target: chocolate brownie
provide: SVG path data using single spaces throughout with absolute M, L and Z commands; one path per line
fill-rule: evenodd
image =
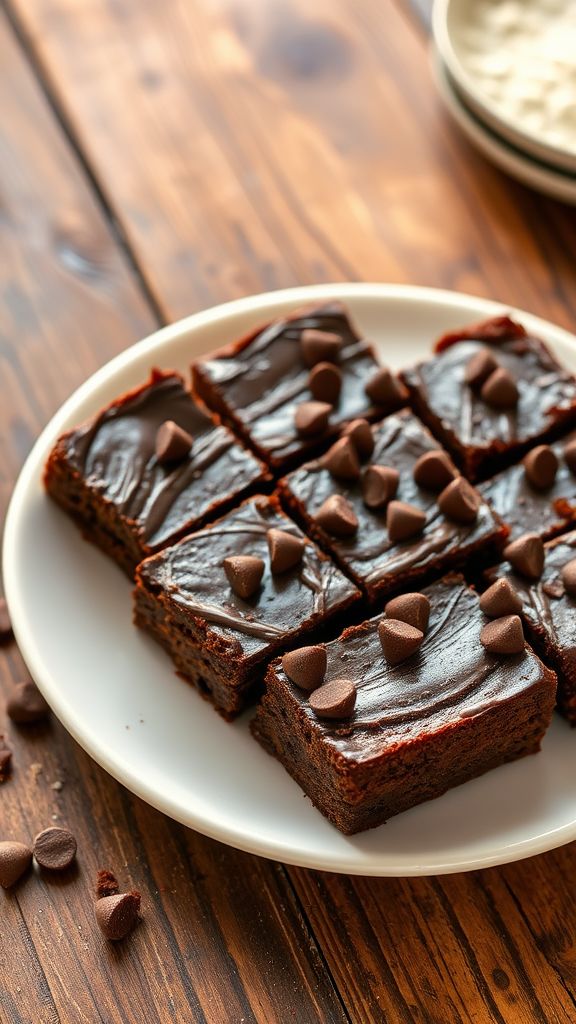
M 379 366 L 370 344 L 360 338 L 341 302 L 329 302 L 322 305 L 297 311 L 252 332 L 246 337 L 197 362 L 193 367 L 193 385 L 200 397 L 225 420 L 254 451 L 273 468 L 285 470 L 321 448 L 343 424 L 358 417 L 376 418 L 403 406 L 408 398 L 397 378 Z
M 45 484 L 50 496 L 74 518 L 87 538 L 97 544 L 131 575 L 139 561 L 220 514 L 251 492 L 261 489 L 269 474 L 264 466 L 235 440 L 234 436 L 197 405 L 185 388 L 183 379 L 178 373 L 154 370 L 148 383 L 118 398 L 89 422 L 64 434 L 52 450 L 45 469 Z
M 576 587 L 571 577 L 576 571 L 576 532 L 571 532 L 546 543 L 544 547 L 544 567 L 538 579 L 532 579 L 508 565 L 502 565 L 486 574 L 489 584 L 498 579 L 507 579 L 522 603 L 521 614 L 531 641 L 544 659 L 556 671 L 558 678 L 558 709 L 572 724 L 576 726 Z
M 283 764 L 316 806 L 339 830 L 350 834 L 382 824 L 388 818 L 498 766 L 538 750 L 554 709 L 555 674 L 543 665 L 527 644 L 514 654 L 491 654 L 481 641 L 486 621 L 475 594 L 458 577 L 448 577 L 423 591 L 430 604 L 429 623 L 421 621 L 422 631 L 387 614 L 346 630 L 339 639 L 325 645 L 323 665 L 315 648 L 312 671 L 305 652 L 273 661 L 268 671 L 265 694 L 251 726 L 256 739 Z M 415 653 L 408 654 L 415 635 L 419 641 Z
M 257 694 L 270 658 L 305 639 L 314 629 L 322 637 L 335 617 L 349 608 L 360 595 L 355 587 L 282 511 L 276 500 L 259 497 L 248 501 L 211 525 L 141 563 L 136 572 L 135 622 L 168 650 L 179 673 L 209 699 L 226 719 L 233 719 Z M 342 627 L 342 620 L 331 625 L 334 632 Z
M 401 376 L 409 391 L 413 407 L 433 433 L 450 451 L 464 473 L 473 481 L 485 478 L 517 460 L 531 447 L 557 438 L 576 422 L 576 380 L 557 360 L 542 341 L 527 334 L 522 326 L 507 317 L 499 317 L 443 336 L 437 343 L 432 358 L 402 372 Z
M 481 557 L 484 565 L 497 560 L 506 535 L 504 528 L 487 504 L 468 483 L 458 476 L 454 465 L 414 414 L 406 409 L 371 427 L 374 447 L 371 455 L 349 466 L 338 466 L 338 458 L 347 453 L 351 461 L 350 444 L 342 439 L 324 456 L 300 467 L 279 482 L 279 490 L 286 508 L 334 557 L 343 570 L 373 599 L 382 594 L 421 584 L 457 566 L 469 565 Z M 457 477 L 475 506 L 463 513 L 445 508 L 442 493 Z M 439 459 L 439 480 L 420 475 L 432 457 Z M 402 529 L 402 517 L 413 517 L 413 528 Z M 338 501 L 341 513 L 350 518 L 350 523 L 338 521 Z M 329 516 L 331 505 L 337 515 Z
M 528 453 L 527 460 L 509 467 L 494 477 L 478 486 L 480 492 L 509 529 L 511 539 L 528 532 L 537 532 L 545 539 L 550 539 L 576 523 L 576 432 L 550 446 L 540 446 Z

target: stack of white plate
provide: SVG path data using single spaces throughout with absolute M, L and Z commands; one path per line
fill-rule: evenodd
M 565 202 L 576 204 L 576 0 L 435 0 L 433 12 L 433 67 L 440 94 L 450 114 L 472 144 L 494 163 L 521 182 Z

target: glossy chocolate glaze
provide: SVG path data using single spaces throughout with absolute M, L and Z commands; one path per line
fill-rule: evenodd
M 400 478 L 396 499 L 419 507 L 426 513 L 427 521 L 423 533 L 400 543 L 390 543 L 386 528 L 386 513 L 371 511 L 364 505 L 360 482 L 337 481 L 323 466 L 321 458 L 309 463 L 285 477 L 286 488 L 301 502 L 308 516 L 314 516 L 326 498 L 333 493 L 343 494 L 352 504 L 359 522 L 357 534 L 350 538 L 337 538 L 323 534 L 323 541 L 358 580 L 370 588 L 376 587 L 392 575 L 398 575 L 409 570 L 426 569 L 431 566 L 450 568 L 457 553 L 461 555 L 468 548 L 498 536 L 500 528 L 487 504 L 482 502 L 476 521 L 469 525 L 449 521 L 439 510 L 435 494 L 418 486 L 413 479 L 414 464 L 423 453 L 438 449 L 438 444 L 412 413 L 405 411 L 389 417 L 373 427 L 375 450 L 368 463 L 389 466 L 399 471 Z
M 459 446 L 468 446 L 486 454 L 494 450 L 505 451 L 509 446 L 526 444 L 548 433 L 571 412 L 571 422 L 576 421 L 576 379 L 561 367 L 543 343 L 530 337 L 500 341 L 488 346 L 495 354 L 501 366 L 510 371 L 519 388 L 519 401 L 516 408 L 505 410 L 491 409 L 481 398 L 479 393 L 464 384 L 464 374 L 468 361 L 487 344 L 481 341 L 465 340 L 452 344 L 426 361 L 404 371 L 401 376 L 409 387 L 440 421 L 447 442 L 451 441 L 456 452 Z
M 102 499 L 113 504 L 121 515 L 132 521 L 150 552 L 161 547 L 189 526 L 193 528 L 210 510 L 263 478 L 265 470 L 252 454 L 237 443 L 226 428 L 216 425 L 192 400 L 179 375 L 154 371 L 149 383 L 112 404 L 88 423 L 68 433 L 64 440 L 66 457 L 70 464 Z M 192 450 L 186 458 L 174 465 L 160 465 L 154 453 L 157 429 L 168 419 L 172 420 L 193 436 Z
M 527 479 L 522 463 L 515 464 L 484 483 L 478 485 L 479 491 L 510 529 L 511 539 L 527 532 L 537 532 L 545 539 L 553 537 L 576 519 L 576 478 L 563 459 L 563 447 L 568 441 L 576 439 L 576 431 L 551 446 L 557 455 L 559 466 L 554 486 L 544 491 L 536 490 Z
M 356 587 L 308 540 L 301 564 L 288 572 L 274 575 L 271 571 L 266 531 L 274 527 L 299 537 L 304 537 L 296 525 L 265 497 L 246 502 L 213 525 L 193 534 L 142 564 L 139 572 L 146 587 L 159 591 L 188 615 L 209 622 L 211 632 L 234 644 L 239 655 L 250 656 L 281 640 L 290 636 L 344 607 L 359 595 Z M 261 587 L 252 598 L 244 600 L 231 590 L 222 565 L 224 558 L 232 555 L 256 555 L 265 561 L 265 569 Z
M 350 719 L 333 721 L 318 719 L 307 703 L 307 696 L 288 680 L 279 661 L 274 661 L 274 671 L 293 701 L 299 705 L 309 724 L 340 756 L 358 762 L 368 762 L 401 743 L 419 739 L 471 717 L 475 717 L 525 692 L 544 678 L 547 671 L 530 648 L 513 657 L 499 657 L 487 654 L 480 642 L 480 632 L 486 620 L 480 609 L 476 594 L 466 587 L 459 577 L 448 577 L 423 591 L 430 597 L 431 609 L 429 627 L 421 650 L 399 665 L 390 667 L 384 659 L 377 629 L 381 616 L 346 631 L 343 636 L 327 645 L 328 663 L 326 679 L 345 677 L 357 686 L 356 707 Z
M 342 372 L 342 390 L 324 436 L 329 437 L 344 423 L 358 417 L 372 416 L 377 412 L 364 392 L 364 385 L 379 367 L 370 345 L 359 338 L 340 302 L 332 302 L 322 306 L 301 311 L 297 315 L 276 321 L 239 344 L 196 364 L 196 372 L 208 380 L 217 389 L 231 416 L 236 418 L 258 450 L 278 464 L 316 446 L 322 437 L 304 439 L 298 436 L 294 424 L 295 406 L 312 398 L 308 386 L 309 369 L 302 362 L 299 341 L 303 329 L 312 328 L 339 334 L 344 340 L 338 363 Z

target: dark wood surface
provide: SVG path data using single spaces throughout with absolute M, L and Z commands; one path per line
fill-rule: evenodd
M 15 477 L 38 431 L 65 397 L 100 364 L 158 324 L 237 295 L 297 283 L 351 279 L 403 281 L 457 288 L 521 305 L 573 329 L 576 325 L 576 214 L 507 180 L 472 151 L 449 125 L 431 85 L 425 3 L 384 0 L 218 0 L 9 0 L 0 23 L 0 511 L 5 511 Z M 190 832 L 138 801 L 101 771 L 54 722 L 20 731 L 0 714 L 0 726 L 14 750 L 14 775 L 0 790 L 1 837 L 26 838 L 54 820 L 71 826 L 80 843 L 79 868 L 57 881 L 31 878 L 0 899 L 0 1024 L 115 1024 L 119 1022 L 374 1022 L 423 1024 L 573 1022 L 576 1017 L 576 849 L 574 845 L 522 863 L 467 875 L 418 880 L 362 879 L 289 868 L 237 852 Z M 143 891 L 143 922 L 128 942 L 114 948 L 104 942 L 94 924 L 92 899 L 95 871 L 105 866 L 115 870 L 123 887 Z M 1 690 L 25 671 L 14 646 L 0 650 Z

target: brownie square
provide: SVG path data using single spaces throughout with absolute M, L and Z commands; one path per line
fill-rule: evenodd
M 403 406 L 408 397 L 396 380 L 396 392 L 383 404 L 375 405 L 365 392 L 365 386 L 380 368 L 371 345 L 360 338 L 341 302 L 331 302 L 297 311 L 253 332 L 246 337 L 195 363 L 192 369 L 194 389 L 210 408 L 214 409 L 271 468 L 285 470 L 321 448 L 347 422 L 359 417 L 376 418 Z M 310 365 L 306 365 L 301 346 L 302 333 L 308 330 L 327 332 L 342 340 L 342 348 L 334 360 L 341 374 L 341 393 L 334 402 L 326 427 L 310 436 L 303 436 L 296 428 L 295 417 L 298 406 L 313 399 L 309 386 Z
M 557 674 L 558 679 L 557 708 L 572 724 L 576 726 L 576 598 L 567 592 L 562 577 L 562 571 L 567 564 L 576 558 L 576 532 L 571 532 L 544 544 L 545 557 L 544 568 L 541 578 L 535 581 L 526 579 L 507 565 L 502 565 L 486 574 L 489 584 L 501 577 L 507 578 L 522 601 L 521 616 L 534 647 Z
M 185 538 L 178 544 L 144 561 L 136 571 L 135 622 L 168 650 L 179 673 L 211 701 L 224 717 L 231 720 L 250 703 L 260 689 L 268 660 L 316 632 L 323 637 L 335 616 L 340 616 L 359 598 L 359 592 L 334 564 L 310 542 L 280 508 L 276 500 L 258 496 L 210 526 Z M 224 559 L 236 556 L 254 556 L 264 560 L 264 572 L 260 587 L 252 597 L 244 599 L 232 590 L 223 566 Z M 267 532 L 273 528 L 305 541 L 302 561 L 293 568 L 276 574 L 271 571 Z M 332 626 L 333 633 L 343 626 L 340 617 Z
M 388 417 L 372 427 L 375 446 L 369 461 L 371 465 L 387 466 L 399 472 L 399 481 L 395 500 L 414 506 L 426 515 L 426 523 L 421 533 L 402 541 L 391 541 L 386 526 L 386 508 L 376 511 L 365 506 L 361 480 L 347 481 L 335 478 L 326 467 L 324 457 L 307 463 L 279 482 L 279 490 L 286 508 L 334 557 L 347 574 L 363 589 L 371 600 L 399 589 L 416 586 L 460 565 L 470 565 L 481 556 L 485 565 L 497 559 L 507 533 L 486 502 L 479 499 L 479 509 L 474 523 L 463 523 L 448 519 L 439 508 L 436 494 L 418 485 L 412 475 L 416 462 L 425 453 L 439 450 L 439 445 L 413 413 L 406 410 Z M 326 500 L 333 494 L 341 495 L 350 503 L 358 521 L 357 531 L 350 537 L 338 537 L 327 532 L 315 518 Z
M 45 472 L 45 485 L 51 497 L 73 517 L 86 537 L 108 554 L 130 575 L 141 560 L 206 522 L 263 485 L 268 478 L 267 469 L 248 451 L 239 444 L 231 433 L 200 408 L 185 389 L 183 378 L 177 373 L 154 370 L 147 383 L 117 399 L 87 423 L 64 434 L 57 442 L 48 459 Z M 164 423 L 171 420 L 193 437 L 191 451 L 176 462 L 161 464 L 155 453 L 157 431 Z
M 280 658 L 271 664 L 266 679 L 266 690 L 252 724 L 254 737 L 284 765 L 315 805 L 339 830 L 349 834 L 380 825 L 390 817 L 506 762 L 537 751 L 552 716 L 556 679 L 527 645 L 522 653 L 506 657 L 488 654 L 480 642 L 480 633 L 485 621 L 476 594 L 454 575 L 432 585 L 425 592 L 431 603 L 429 626 L 420 650 L 401 663 L 391 666 L 384 658 L 378 632 L 379 617 L 346 630 L 340 638 L 326 645 L 327 660 L 326 681 L 344 677 L 356 685 L 356 707 L 346 718 L 320 719 L 309 703 L 310 695 L 295 686 L 285 673 Z
M 401 377 L 409 390 L 412 406 L 437 438 L 449 449 L 464 473 L 473 481 L 485 478 L 520 458 L 523 453 L 536 444 L 555 439 L 576 422 L 576 380 L 557 360 L 541 340 L 527 335 L 523 327 L 506 317 L 501 317 L 446 335 L 438 341 L 432 358 L 402 372 Z M 510 376 L 518 392 L 518 403 L 495 408 L 483 398 L 479 387 L 466 384 L 465 375 L 472 358 L 486 352 L 496 360 L 500 369 Z
M 555 479 L 550 487 L 539 489 L 532 485 L 521 462 L 509 467 L 489 480 L 478 485 L 479 491 L 508 528 L 510 541 L 527 532 L 538 533 L 545 540 L 550 539 L 576 523 L 576 474 L 569 466 L 564 456 L 564 449 L 567 444 L 576 441 L 576 431 L 550 446 L 558 459 L 558 468 Z

